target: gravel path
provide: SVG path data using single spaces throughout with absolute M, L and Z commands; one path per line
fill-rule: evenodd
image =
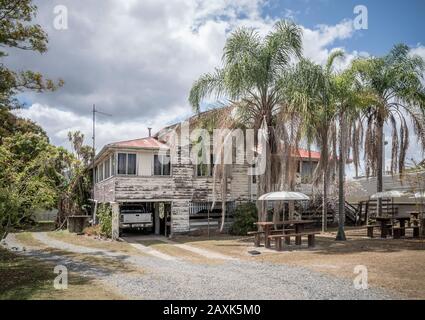
M 340 279 L 302 268 L 283 265 L 232 260 L 217 265 L 201 264 L 195 264 L 184 260 L 169 261 L 153 256 L 132 256 L 100 249 L 88 248 L 74 245 L 53 239 L 42 233 L 33 235 L 39 240 L 53 248 L 91 255 L 97 254 L 113 259 L 119 258 L 126 262 L 139 266 L 147 272 L 136 276 L 118 272 L 113 274 L 94 268 L 88 268 L 99 280 L 104 281 L 109 285 L 117 288 L 118 292 L 131 298 L 154 299 L 351 299 L 390 299 L 395 297 L 383 291 L 375 289 L 361 290 L 356 290 L 351 281 Z M 60 257 L 53 257 L 64 264 L 69 264 L 84 273 L 84 266 L 79 265 L 67 258 Z M 25 254 L 44 259 L 51 258 L 39 254 L 31 248 L 27 248 Z
M 185 244 L 181 244 L 170 240 L 164 237 L 159 238 L 157 237 L 153 237 L 152 240 L 158 240 L 173 246 L 196 254 L 209 259 L 228 260 L 237 260 L 237 259 L 223 254 L 211 251 L 206 249 L 200 248 Z M 137 244 L 137 245 L 142 246 L 142 250 L 146 253 L 156 255 L 157 257 L 161 257 L 157 253 L 153 253 L 146 250 L 147 249 L 151 249 L 137 242 L 149 239 L 151 239 L 143 236 L 133 236 L 131 237 L 123 238 L 123 240 L 129 243 L 133 246 Z M 159 252 L 157 250 L 153 250 Z

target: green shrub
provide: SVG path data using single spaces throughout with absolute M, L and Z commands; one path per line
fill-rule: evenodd
M 258 217 L 256 205 L 253 203 L 240 204 L 242 205 L 237 206 L 234 212 L 234 222 L 230 229 L 230 233 L 234 235 L 246 235 L 247 232 L 256 230 L 254 223 L 258 221 Z
M 110 238 L 112 235 L 112 209 L 110 205 L 111 204 L 100 204 L 97 211 L 97 216 L 99 220 L 100 234 L 103 236 Z

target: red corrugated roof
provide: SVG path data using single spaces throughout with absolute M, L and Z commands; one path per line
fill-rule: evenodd
M 159 141 L 153 137 L 149 137 L 145 138 L 137 139 L 125 141 L 121 141 L 110 144 L 109 146 L 120 147 L 139 148 L 156 149 L 163 148 L 167 148 L 167 145 Z M 320 160 L 320 153 L 316 151 L 310 151 L 299 148 L 297 156 L 304 159 Z
M 298 149 L 298 157 L 308 159 L 310 158 L 314 160 L 319 160 L 320 158 L 320 153 L 316 151 L 310 151 L 303 149 Z
M 167 145 L 159 141 L 153 137 L 148 137 L 146 138 L 137 139 L 125 141 L 116 142 L 109 145 L 111 146 L 118 147 L 141 148 L 154 149 L 164 148 L 168 148 Z

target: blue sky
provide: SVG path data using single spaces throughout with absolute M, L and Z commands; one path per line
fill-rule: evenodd
M 336 42 L 335 45 L 344 47 L 349 51 L 355 50 L 368 52 L 374 55 L 382 55 L 389 51 L 392 46 L 396 43 L 403 42 L 411 46 L 416 46 L 418 43 L 425 44 L 425 0 L 419 0 L 390 1 L 386 0 L 366 0 L 362 1 L 354 0 L 269 0 L 267 5 L 263 7 L 263 15 L 269 15 L 274 18 L 292 14 L 296 21 L 308 28 L 312 28 L 320 24 L 334 25 L 345 19 L 354 19 L 356 15 L 353 12 L 354 7 L 358 5 L 365 5 L 368 10 L 369 22 L 368 30 L 363 30 L 357 33 L 354 37 Z
M 38 7 L 37 21 L 49 35 L 49 51 L 41 55 L 21 50 L 3 59 L 13 70 L 38 70 L 51 79 L 63 79 L 66 85 L 53 93 L 22 92 L 18 97 L 27 107 L 19 111 L 22 116 L 32 119 L 42 125 L 54 144 L 69 147 L 67 132 L 79 130 L 85 134 L 88 144 L 92 128 L 92 104 L 113 117 L 99 117 L 97 124 L 97 149 L 112 141 L 135 139 L 146 136 L 150 126 L 155 131 L 194 114 L 188 102 L 188 94 L 193 83 L 202 74 L 220 66 L 225 42 L 230 32 L 241 26 L 255 28 L 262 35 L 266 35 L 280 18 L 293 18 L 303 29 L 303 55 L 316 63 L 324 63 L 332 50 L 344 48 L 346 52 L 346 58 L 339 67 L 347 67 L 352 59 L 367 54 L 379 56 L 388 53 L 394 44 L 404 42 L 412 48 L 412 53 L 425 57 L 425 0 L 403 0 L 395 1 L 373 0 L 174 0 L 49 0 L 34 0 Z M 356 30 L 352 27 L 356 15 L 353 11 L 358 4 L 368 8 L 368 30 Z M 63 30 L 54 28 L 54 8 L 58 5 L 67 7 L 69 27 Z M 407 158 L 423 159 L 413 139 Z M 204 106 L 212 101 L 214 97 L 204 100 Z

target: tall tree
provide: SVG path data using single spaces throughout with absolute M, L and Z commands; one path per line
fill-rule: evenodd
M 67 158 L 65 150 L 51 145 L 44 131 L 33 122 L 17 117 L 9 111 L 20 106 L 20 102 L 15 98 L 18 93 L 27 90 L 40 91 L 53 90 L 64 83 L 62 81 L 56 82 L 44 78 L 40 73 L 26 70 L 15 71 L 8 69 L 2 61 L 0 66 L 0 120 L 1 124 L 0 135 L 0 219 L 1 238 L 6 235 L 10 227 L 18 226 L 30 219 L 35 209 L 52 207 L 56 201 L 60 187 L 63 182 L 62 170 L 64 158 Z M 40 26 L 33 22 L 37 9 L 31 0 L 0 0 L 0 58 L 6 59 L 8 55 L 7 49 L 17 49 L 44 53 L 47 49 L 47 36 Z
M 265 173 L 259 176 L 258 195 L 271 191 L 272 187 L 271 161 L 272 153 L 277 151 L 279 141 L 285 137 L 291 136 L 282 128 L 277 132 L 272 129 L 276 127 L 276 116 L 283 113 L 285 98 L 282 88 L 285 84 L 285 79 L 292 57 L 301 58 L 302 46 L 302 32 L 300 27 L 290 21 L 281 21 L 276 23 L 273 30 L 264 38 L 252 29 L 242 28 L 237 30 L 230 35 L 225 44 L 223 56 L 223 65 L 214 72 L 202 75 L 194 84 L 190 92 L 189 101 L 195 111 L 199 112 L 202 99 L 212 95 L 218 99 L 228 99 L 232 104 L 237 105 L 241 118 L 250 123 L 249 127 L 259 130 L 263 122 L 268 131 L 267 147 L 265 151 L 266 163 Z M 280 137 L 275 136 L 280 133 Z
M 0 146 L 0 239 L 6 236 L 10 229 L 14 227 L 21 227 L 31 221 L 35 210 L 40 209 L 50 209 L 55 207 L 61 189 L 65 182 L 65 178 L 62 173 L 66 166 L 65 161 L 70 155 L 62 148 L 57 148 L 49 144 L 47 137 L 43 136 L 36 132 L 16 132 L 15 134 L 5 138 Z
M 371 103 L 368 94 L 358 82 L 351 66 L 341 73 L 335 75 L 332 79 L 332 92 L 337 109 L 335 114 L 338 125 L 339 132 L 338 137 L 338 209 L 339 216 L 338 222 L 338 230 L 336 240 L 342 241 L 346 239 L 344 228 L 345 224 L 345 187 L 346 177 L 345 173 L 346 163 L 351 150 L 356 150 L 358 155 L 358 146 L 354 147 L 357 142 L 355 138 L 359 129 L 357 125 L 364 107 Z
M 314 183 L 322 185 L 322 230 L 324 233 L 327 229 L 328 197 L 330 178 L 334 178 L 336 169 L 337 149 L 337 135 L 336 116 L 338 108 L 336 104 L 333 88 L 333 79 L 335 76 L 333 68 L 336 59 L 343 56 L 343 51 L 335 51 L 329 57 L 325 66 L 318 65 L 308 60 L 301 60 L 293 69 L 286 88 L 290 103 L 291 108 L 295 111 L 300 112 L 303 122 L 303 135 L 310 149 L 311 145 L 317 146 L 322 154 L 314 173 Z
M 384 125 L 388 124 L 392 131 L 391 170 L 392 174 L 398 171 L 402 175 L 405 165 L 406 152 L 409 145 L 410 128 L 418 140 L 420 149 L 424 150 L 425 146 L 425 89 L 423 84 L 425 68 L 425 61 L 420 56 L 412 56 L 409 52 L 409 47 L 403 44 L 395 45 L 387 56 L 361 59 L 354 62 L 353 66 L 362 84 L 373 97 L 375 102 L 369 105 L 364 112 L 364 119 L 366 126 L 364 144 L 366 172 L 367 176 L 372 175 L 377 175 L 377 192 L 383 191 L 384 162 L 383 158 L 384 132 Z M 378 200 L 378 215 L 382 215 L 382 202 Z M 409 117 L 412 123 L 410 127 L 407 122 Z
M 64 182 L 59 190 L 58 203 L 58 213 L 56 222 L 58 227 L 62 226 L 68 216 L 74 214 L 78 215 L 85 214 L 89 214 L 90 204 L 89 206 L 90 191 L 92 186 L 91 177 L 89 173 L 89 165 L 93 158 L 93 151 L 92 147 L 84 144 L 84 135 L 80 131 L 68 132 L 68 139 L 72 146 L 74 153 L 69 155 L 64 161 L 65 166 L 63 171 L 65 179 Z
M 32 22 L 36 14 L 37 8 L 32 2 L 32 0 L 0 0 L 0 48 L 11 48 L 33 51 L 43 53 L 47 51 L 47 35 L 40 26 Z M 64 83 L 61 80 L 57 83 L 49 79 L 45 79 L 40 73 L 31 71 L 14 71 L 9 69 L 2 63 L 0 63 L 0 107 L 5 108 L 12 108 L 19 107 L 20 103 L 16 98 L 16 94 L 25 90 L 43 91 L 48 90 L 53 90 Z M 7 57 L 8 53 L 2 49 L 0 49 L 0 57 Z

